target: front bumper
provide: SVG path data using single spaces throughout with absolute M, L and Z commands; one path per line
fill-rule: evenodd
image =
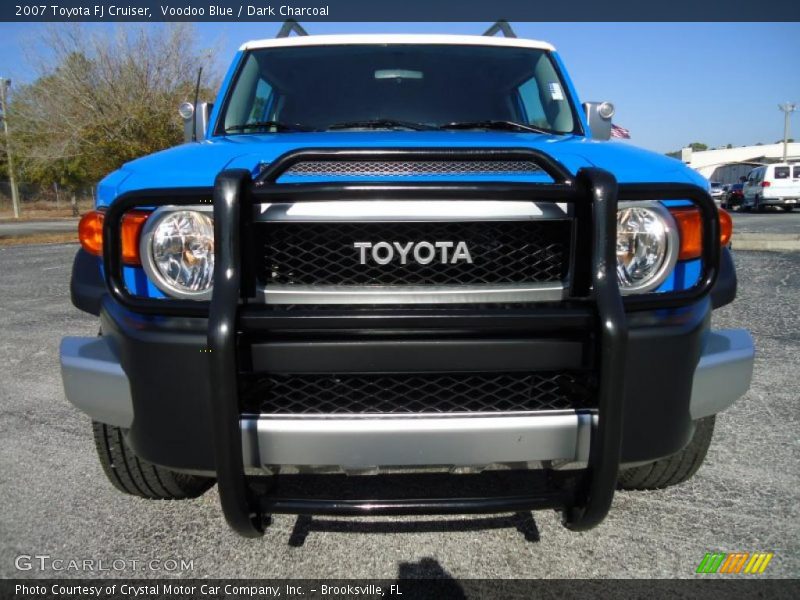
M 245 466 L 250 471 L 283 466 L 334 466 L 347 470 L 394 466 L 483 466 L 495 464 L 542 462 L 584 463 L 588 458 L 592 414 L 579 411 L 550 411 L 534 415 L 447 416 L 413 417 L 250 417 L 241 419 L 242 449 Z M 105 337 L 67 337 L 62 341 L 60 355 L 65 392 L 68 400 L 92 419 L 131 430 L 133 447 L 145 457 L 165 465 L 194 471 L 214 472 L 210 462 L 205 461 L 197 440 L 203 438 L 202 424 L 210 418 L 204 409 L 207 394 L 196 390 L 190 406 L 179 395 L 168 401 L 170 386 L 163 380 L 146 390 L 132 384 L 120 360 L 120 352 L 143 361 L 145 352 L 163 364 L 172 365 L 181 379 L 193 386 L 190 373 L 199 367 L 201 353 L 198 347 L 194 366 L 182 361 L 180 350 L 205 343 L 193 333 L 168 331 L 160 334 L 140 328 L 126 341 L 119 323 L 104 312 Z M 693 420 L 723 411 L 749 389 L 753 366 L 754 346 L 747 330 L 710 331 L 702 327 L 697 333 L 702 339 L 702 350 L 692 379 L 688 414 Z M 657 396 L 632 398 L 628 405 L 645 407 L 643 418 L 632 409 L 627 413 L 628 447 L 623 440 L 623 461 L 634 462 L 662 457 L 664 441 L 652 436 L 648 447 L 636 443 L 635 431 L 650 433 L 655 415 L 647 417 L 647 404 Z M 172 452 L 168 441 L 139 434 L 144 428 L 180 439 L 185 437 L 195 453 Z M 632 343 L 639 339 L 644 349 L 654 332 L 632 328 Z M 678 407 L 687 405 L 683 398 L 669 398 L 676 408 L 672 421 L 683 422 L 686 417 Z M 658 362 L 657 369 L 667 374 L 676 372 L 679 364 Z M 150 416 L 154 403 L 162 407 L 156 424 Z M 671 436 L 671 450 L 676 452 L 675 441 L 688 441 L 685 435 Z M 139 380 L 144 374 L 143 370 L 130 367 Z M 140 343 L 155 342 L 146 350 Z
M 790 206 L 794 207 L 800 204 L 800 198 L 794 197 L 762 197 L 759 201 L 759 205 L 770 206 Z
M 225 518 L 240 534 L 251 537 L 263 534 L 265 513 L 300 511 L 345 513 L 406 512 L 458 512 L 561 508 L 567 528 L 581 531 L 601 523 L 611 505 L 620 463 L 651 460 L 677 452 L 692 438 L 691 387 L 706 337 L 720 261 L 718 214 L 706 192 L 696 186 L 670 183 L 618 185 L 611 173 L 585 168 L 574 175 L 549 156 L 533 149 L 314 149 L 286 152 L 253 180 L 250 172 L 235 169 L 218 174 L 213 192 L 215 240 L 215 283 L 211 302 L 148 299 L 132 295 L 124 283 L 118 227 L 125 212 L 139 206 L 198 203 L 198 191 L 148 190 L 118 197 L 104 218 L 103 265 L 110 297 L 101 307 L 102 329 L 129 380 L 134 416 L 126 440 L 141 458 L 172 468 L 215 472 Z M 564 302 L 531 306 L 322 311 L 286 309 L 271 310 L 246 302 L 253 295 L 251 206 L 277 199 L 308 202 L 341 198 L 344 191 L 349 200 L 369 200 L 378 196 L 391 200 L 532 200 L 572 206 L 575 254 Z M 292 403 L 286 399 L 272 409 L 249 405 L 249 377 L 293 377 L 300 387 L 308 388 L 306 356 L 320 375 L 349 380 L 388 372 L 407 386 L 410 364 L 420 364 L 415 348 L 433 358 L 423 369 L 447 377 L 470 354 L 466 340 L 482 348 L 469 360 L 470 372 L 497 374 L 499 352 L 505 352 L 500 369 L 535 374 L 550 354 L 534 348 L 549 345 L 566 353 L 556 362 L 560 377 L 574 368 L 590 377 L 584 384 L 562 386 L 563 407 L 586 407 L 574 412 L 574 435 L 545 433 L 561 421 L 527 403 L 540 397 L 528 386 L 518 409 L 536 421 L 511 423 L 511 415 L 492 413 L 497 421 L 478 424 L 490 436 L 484 443 L 474 435 L 475 421 L 456 421 L 456 416 L 429 418 L 423 409 L 388 425 L 381 413 L 379 426 L 352 422 L 359 409 L 350 412 L 343 436 L 329 423 L 303 423 L 288 432 L 277 431 L 274 417 L 262 428 L 263 413 L 276 413 Z M 454 459 L 453 444 L 473 462 L 492 463 L 527 456 L 569 461 L 588 452 L 587 463 L 561 493 L 564 480 L 546 468 L 545 492 L 493 498 L 424 498 L 400 502 L 367 497 L 344 504 L 341 498 L 307 499 L 275 493 L 272 478 L 250 477 L 244 460 L 299 462 L 297 458 L 320 464 L 395 462 L 430 465 Z M 617 201 L 690 200 L 701 213 L 703 228 L 700 273 L 694 286 L 664 294 L 621 296 L 614 275 Z M 282 185 L 277 179 L 299 161 L 358 161 L 366 155 L 372 160 L 527 160 L 546 172 L 554 183 L 458 182 L 312 184 Z M 313 436 L 315 448 L 289 448 L 300 435 Z M 470 419 L 487 418 L 482 409 L 459 405 Z M 259 444 L 244 457 L 242 430 Z M 255 410 L 257 423 L 242 426 L 243 410 Z M 507 350 L 517 342 L 528 352 L 514 359 Z M 424 438 L 423 455 L 407 448 Z M 313 406 L 328 389 L 307 396 Z M 279 402 L 279 394 L 266 393 L 258 397 Z M 378 385 L 370 394 L 378 398 L 386 388 Z M 397 355 L 387 364 L 387 346 Z M 355 451 L 341 450 L 356 439 Z M 386 438 L 390 452 L 378 451 Z M 342 361 L 344 355 L 367 359 Z M 290 409 L 291 418 L 305 411 Z M 572 362 L 576 347 L 579 364 Z

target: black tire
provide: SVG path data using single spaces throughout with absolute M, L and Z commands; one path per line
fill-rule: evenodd
M 119 490 L 127 494 L 149 499 L 173 500 L 195 498 L 207 491 L 216 481 L 212 478 L 198 476 L 176 472 L 148 462 L 136 456 L 126 443 L 121 428 L 97 422 L 93 422 L 94 439 L 99 459 L 105 473 L 111 483 Z
M 792 206 L 783 206 L 782 209 L 786 212 L 790 212 L 792 211 L 794 207 Z
M 715 415 L 697 420 L 694 434 L 688 446 L 683 450 L 675 455 L 640 466 L 621 470 L 618 477 L 618 488 L 625 490 L 649 490 L 660 489 L 685 482 L 695 474 L 702 464 L 706 456 L 713 435 Z
M 762 204 L 761 205 L 760 198 L 756 198 L 755 203 L 755 210 L 759 213 L 764 213 L 766 210 L 766 206 Z

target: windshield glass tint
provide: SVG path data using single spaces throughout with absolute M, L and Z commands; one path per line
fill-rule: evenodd
M 275 123 L 317 130 L 344 125 L 373 121 L 394 121 L 377 127 L 400 128 L 397 121 L 435 127 L 454 122 L 512 121 L 559 133 L 579 132 L 565 86 L 559 77 L 549 54 L 542 50 L 522 48 L 456 45 L 340 45 L 260 49 L 248 52 L 234 82 L 218 127 L 217 133 L 247 133 L 276 130 Z

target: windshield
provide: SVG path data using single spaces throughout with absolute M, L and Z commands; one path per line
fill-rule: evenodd
M 217 126 L 217 134 L 241 134 L 265 132 L 384 129 L 485 128 L 512 130 L 518 124 L 537 130 L 556 133 L 580 133 L 580 127 L 568 94 L 549 53 L 539 49 L 462 45 L 382 45 L 372 44 L 270 48 L 249 51 L 245 56 L 229 92 Z

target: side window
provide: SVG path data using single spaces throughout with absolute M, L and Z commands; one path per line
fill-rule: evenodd
M 254 122 L 269 120 L 271 117 L 268 112 L 272 108 L 273 90 L 269 83 L 263 79 L 259 79 L 256 88 L 251 111 L 247 121 Z
M 531 78 L 519 86 L 517 92 L 528 123 L 535 126 L 545 128 L 549 128 L 550 126 L 542 105 L 538 83 L 535 78 Z
M 223 123 L 226 131 L 232 128 L 234 131 L 246 124 L 270 119 L 269 112 L 274 112 L 274 95 L 272 86 L 262 77 L 261 70 L 257 59 L 254 54 L 250 54 L 246 59 L 227 105 Z
M 794 166 L 793 169 L 793 178 L 800 178 L 800 166 Z
M 774 169 L 774 179 L 788 179 L 790 175 L 790 168 L 787 166 L 776 166 Z
M 570 132 L 574 130 L 575 126 L 567 92 L 562 86 L 558 75 L 550 59 L 546 54 L 542 54 L 536 62 L 532 72 L 532 76 L 517 88 L 520 99 L 527 116 L 529 124 L 559 132 Z

